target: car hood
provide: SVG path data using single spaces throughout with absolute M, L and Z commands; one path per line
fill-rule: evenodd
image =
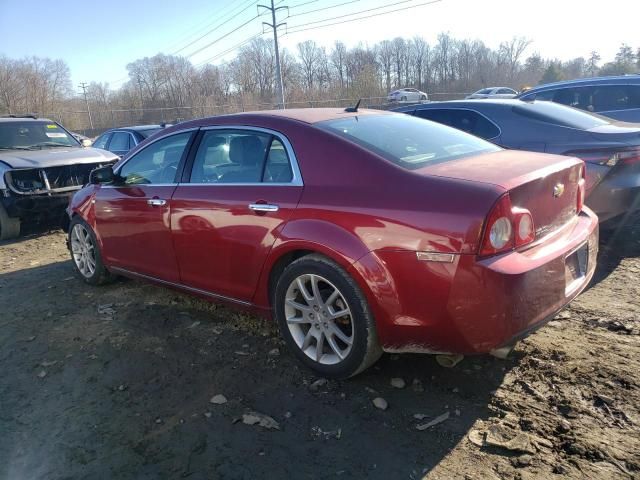
M 93 148 L 87 148 L 71 147 L 69 148 L 59 148 L 29 151 L 25 150 L 5 151 L 0 151 L 0 162 L 4 163 L 13 168 L 43 168 L 66 165 L 107 162 L 118 160 L 119 157 L 110 152 Z

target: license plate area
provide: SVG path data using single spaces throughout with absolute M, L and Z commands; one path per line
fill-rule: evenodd
M 582 285 L 588 272 L 589 254 L 589 250 L 588 243 L 587 242 L 565 257 L 565 295 L 568 296 L 571 294 Z

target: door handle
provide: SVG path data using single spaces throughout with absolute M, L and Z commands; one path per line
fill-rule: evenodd
M 250 209 L 257 212 L 276 212 L 280 209 L 278 205 L 270 204 L 265 204 L 257 203 L 255 204 L 251 204 L 249 205 L 249 209 Z
M 151 206 L 163 206 L 167 204 L 166 200 L 162 199 L 155 198 L 147 200 L 147 204 Z

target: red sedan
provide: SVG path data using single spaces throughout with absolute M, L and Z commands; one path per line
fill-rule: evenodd
M 376 111 L 346 111 L 335 109 L 305 109 L 238 114 L 192 121 L 166 129 L 141 144 L 115 166 L 94 170 L 91 183 L 74 196 L 69 207 L 69 243 L 75 268 L 86 283 L 99 284 L 119 275 L 143 279 L 274 316 L 290 348 L 304 363 L 326 377 L 349 377 L 362 371 L 378 359 L 382 351 L 469 354 L 500 351 L 544 323 L 582 291 L 594 272 L 598 241 L 597 217 L 584 205 L 584 164 L 576 158 L 504 150 L 466 133 L 406 115 Z

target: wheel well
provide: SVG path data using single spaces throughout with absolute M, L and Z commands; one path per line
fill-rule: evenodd
M 312 254 L 317 254 L 319 253 L 312 250 L 295 250 L 285 254 L 276 261 L 269 274 L 269 282 L 268 286 L 269 300 L 270 305 L 272 302 L 274 290 L 279 277 L 287 266 L 294 261 L 304 256 Z

